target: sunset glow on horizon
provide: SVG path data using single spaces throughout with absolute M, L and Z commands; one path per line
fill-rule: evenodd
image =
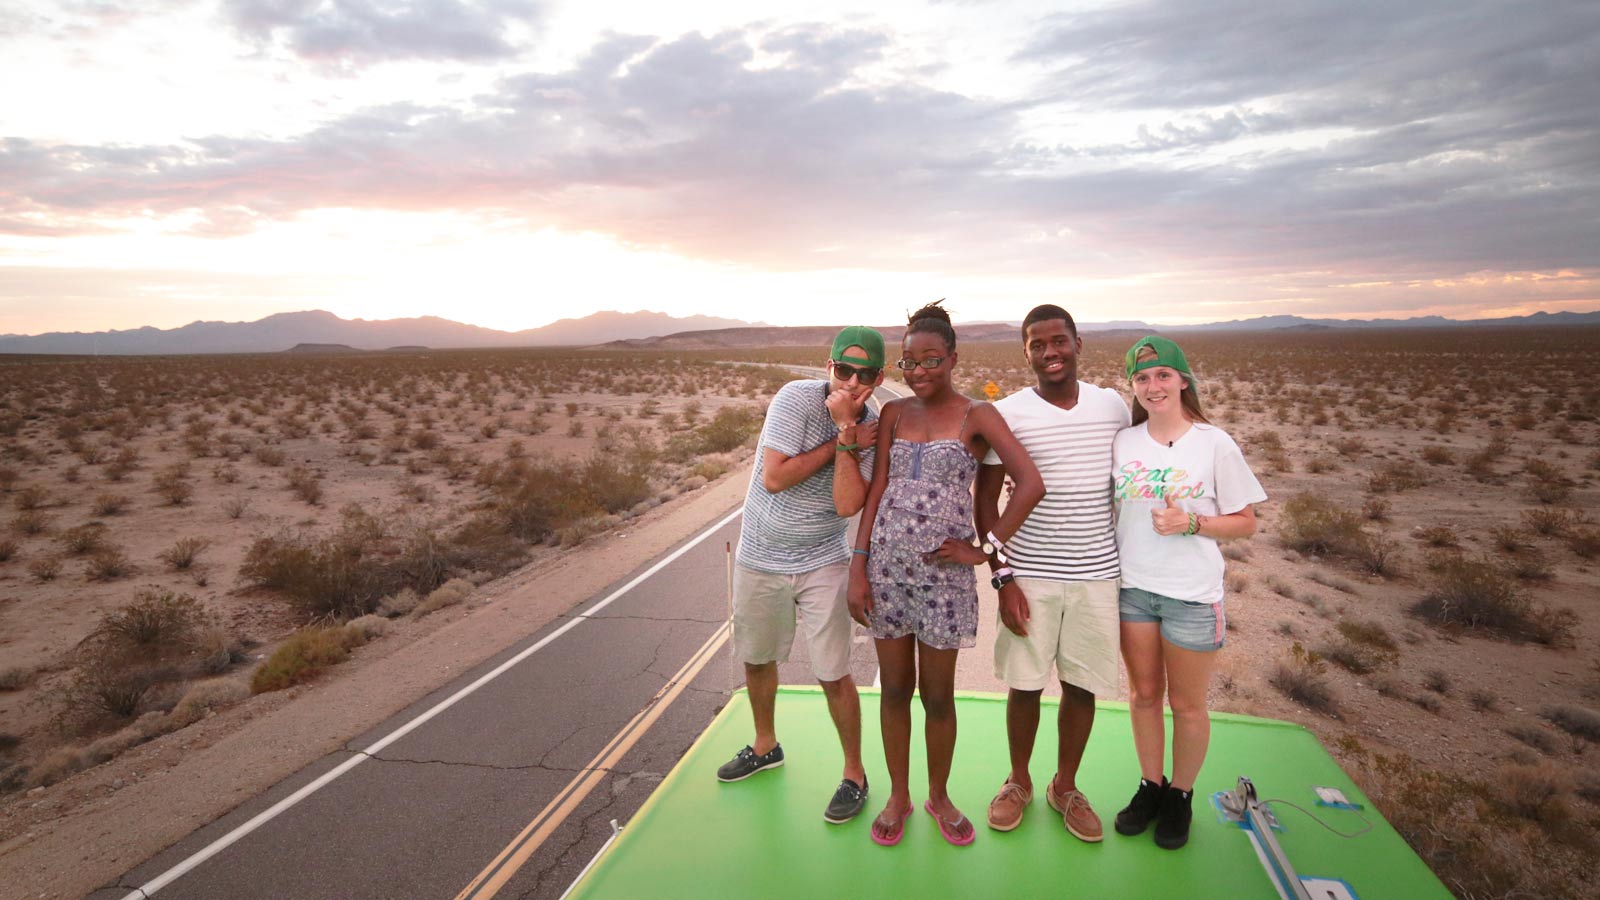
M 1496 317 L 1600 308 L 1600 7 L 1575 3 L 1528 16 L 1511 3 L 1430 1 L 1383 9 L 1313 2 L 1265 9 L 1247 0 L 983 4 L 899 1 L 866 13 L 827 3 L 797 19 L 788 4 L 703 1 L 680 5 L 459 0 L 413 5 L 367 0 L 197 0 L 158 7 L 113 1 L 91 4 L 24 3 L 0 13 L 0 78 L 12 86 L 0 117 L 0 335 L 178 326 L 197 320 L 241 321 L 310 308 L 368 320 L 430 315 L 512 332 L 603 310 L 652 310 L 791 325 L 895 321 L 922 302 L 944 296 L 959 321 L 1017 320 L 1036 303 L 1059 302 L 1085 322 L 1130 319 L 1177 325 L 1280 314 L 1319 318 Z

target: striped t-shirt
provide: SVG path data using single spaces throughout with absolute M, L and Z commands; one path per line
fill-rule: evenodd
M 1064 410 L 1041 398 L 1032 387 L 999 400 L 995 405 L 1040 472 L 1047 493 L 1007 545 L 1008 563 L 1017 576 L 1065 581 L 1116 579 L 1120 572 L 1113 515 L 1112 490 L 1112 447 L 1117 432 L 1131 423 L 1130 411 L 1118 392 L 1079 381 L 1079 400 L 1072 410 Z M 991 450 L 983 462 L 987 465 L 1000 465 L 999 456 Z
M 822 444 L 835 442 L 839 434 L 825 406 L 830 382 L 818 380 L 800 380 L 784 385 L 768 407 L 744 507 L 736 559 L 740 566 L 762 572 L 790 575 L 807 573 L 828 565 L 846 562 L 850 555 L 845 536 L 849 519 L 838 516 L 833 498 L 834 465 L 831 461 L 802 482 L 775 494 L 767 491 L 763 482 L 765 450 L 770 447 L 786 457 L 795 457 Z M 870 482 L 875 451 L 865 447 L 858 455 L 862 480 Z M 876 412 L 867 408 L 862 421 L 876 420 Z

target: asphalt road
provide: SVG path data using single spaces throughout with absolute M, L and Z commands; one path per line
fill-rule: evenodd
M 534 821 L 541 816 L 551 831 L 494 895 L 500 898 L 557 898 L 611 835 L 613 819 L 625 824 L 742 682 L 742 669 L 718 638 L 727 620 L 729 547 L 737 541 L 738 519 L 734 516 L 681 555 L 663 554 L 511 648 L 328 756 L 175 844 L 90 896 L 94 900 L 151 896 L 169 900 L 456 898 Z M 637 741 L 617 759 L 595 767 L 596 758 L 647 708 L 660 713 L 646 731 L 632 725 Z M 412 721 L 547 638 L 548 643 L 418 727 Z M 877 670 L 871 642 L 858 634 L 852 656 L 857 683 L 872 684 Z M 812 683 L 801 634 L 790 662 L 779 668 L 783 683 Z M 687 663 L 712 647 L 717 650 L 669 701 L 657 701 Z M 345 770 L 254 829 L 252 820 L 343 766 Z M 588 773 L 594 782 L 589 793 L 563 814 L 549 812 Z M 667 559 L 671 560 L 596 613 L 586 611 Z M 250 830 L 196 864 L 193 857 L 243 827 Z M 410 725 L 411 730 L 375 752 L 371 747 Z

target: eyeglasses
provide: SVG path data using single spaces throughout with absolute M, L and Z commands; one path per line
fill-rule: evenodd
M 852 377 L 857 378 L 859 384 L 874 384 L 882 377 L 882 367 L 856 366 L 834 360 L 830 362 L 834 374 L 842 381 L 849 381 Z
M 919 361 L 911 358 L 903 358 L 897 361 L 896 365 L 899 369 L 908 371 L 920 367 L 926 369 L 936 369 L 945 361 L 946 357 L 926 357 Z

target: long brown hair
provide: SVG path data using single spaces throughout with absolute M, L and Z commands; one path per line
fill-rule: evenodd
M 1188 418 L 1193 422 L 1211 424 L 1202 409 L 1200 401 L 1191 376 L 1179 373 L 1183 380 L 1183 387 L 1180 393 L 1180 403 Z M 1136 426 L 1146 421 L 1149 414 L 1138 401 L 1135 394 L 1132 411 L 1132 425 Z M 1143 362 L 1158 357 L 1156 351 L 1148 346 L 1140 348 L 1136 358 L 1136 362 Z

